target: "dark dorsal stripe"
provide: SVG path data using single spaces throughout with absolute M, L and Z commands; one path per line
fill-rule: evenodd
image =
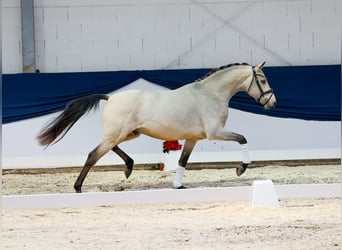
M 230 64 L 222 66 L 221 67 L 212 69 L 212 70 L 202 77 L 196 80 L 196 82 L 200 81 L 219 71 L 230 67 L 242 65 L 246 65 L 250 66 L 249 65 L 248 63 L 233 63 L 235 64 Z

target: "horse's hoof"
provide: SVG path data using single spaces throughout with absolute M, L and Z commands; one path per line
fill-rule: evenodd
M 188 189 L 186 187 L 182 185 L 182 186 L 174 188 L 177 189 Z
M 80 188 L 75 188 L 76 193 L 82 193 Z
M 246 170 L 248 166 L 248 163 L 243 163 L 241 166 L 236 168 L 236 172 L 237 176 L 241 176 Z
M 129 178 L 132 172 L 132 169 L 128 169 L 128 167 L 124 172 L 127 179 Z

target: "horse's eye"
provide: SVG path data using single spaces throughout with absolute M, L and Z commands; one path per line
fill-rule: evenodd
M 264 80 L 261 80 L 262 85 L 263 84 L 266 84 L 266 80 L 262 79 Z

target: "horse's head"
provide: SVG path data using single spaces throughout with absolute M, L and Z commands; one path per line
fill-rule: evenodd
M 264 106 L 264 108 L 269 109 L 276 106 L 276 99 L 272 89 L 270 87 L 266 77 L 263 72 L 262 69 L 265 63 L 266 62 L 263 63 L 258 65 L 252 68 L 253 73 L 253 77 L 249 87 L 247 91 L 250 96 L 251 96 L 258 102 Z

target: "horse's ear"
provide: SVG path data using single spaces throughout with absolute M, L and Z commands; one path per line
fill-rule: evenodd
M 266 63 L 266 61 L 263 62 L 263 63 L 259 65 L 259 66 L 261 70 Z
M 256 66 L 256 69 L 257 67 L 260 71 L 266 63 L 266 61 L 263 62 L 263 63 Z

